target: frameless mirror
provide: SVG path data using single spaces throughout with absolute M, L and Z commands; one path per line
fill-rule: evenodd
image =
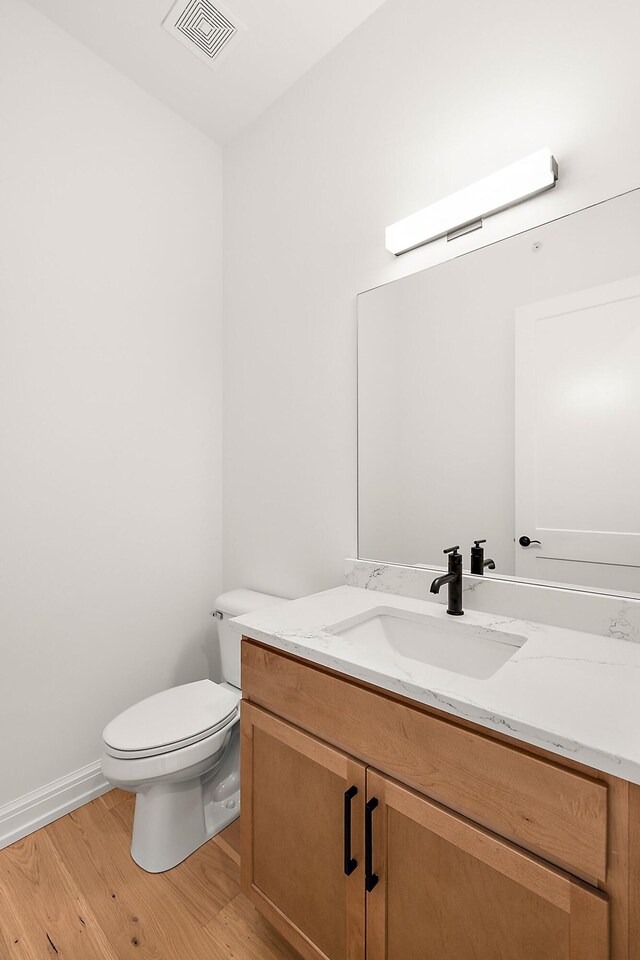
M 358 305 L 359 558 L 442 568 L 444 548 L 460 543 L 466 572 L 474 540 L 484 540 L 485 557 L 496 565 L 484 575 L 556 583 L 620 594 L 640 595 L 640 189 L 359 295 Z

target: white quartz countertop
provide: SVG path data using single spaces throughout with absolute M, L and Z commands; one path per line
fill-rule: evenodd
M 640 785 L 640 644 L 471 610 L 465 611 L 464 623 L 526 637 L 526 643 L 490 679 L 476 679 L 413 660 L 399 659 L 391 650 L 363 648 L 329 632 L 333 625 L 378 608 L 395 608 L 452 622 L 442 604 L 347 586 L 342 586 L 234 619 L 229 623 L 243 634 L 282 651 L 470 721 Z

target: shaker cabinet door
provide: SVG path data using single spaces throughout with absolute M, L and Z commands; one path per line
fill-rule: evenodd
M 365 787 L 365 766 L 338 750 L 245 701 L 242 705 L 242 888 L 260 911 L 307 960 L 364 960 L 363 812 Z
M 602 894 L 478 826 L 375 771 L 367 771 L 366 845 L 367 849 L 367 960 L 605 960 L 609 957 L 608 900 Z

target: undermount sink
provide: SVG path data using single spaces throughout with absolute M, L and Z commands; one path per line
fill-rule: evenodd
M 517 651 L 526 641 L 525 637 L 459 622 L 388 607 L 379 607 L 327 628 L 328 633 L 341 637 L 370 656 L 390 654 L 407 665 L 414 663 L 426 664 L 478 679 L 487 679 L 494 675 Z

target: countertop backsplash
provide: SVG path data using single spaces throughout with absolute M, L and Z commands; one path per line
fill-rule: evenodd
M 476 576 L 464 575 L 463 603 L 466 608 L 579 631 L 636 643 L 640 643 L 640 600 L 565 588 Z M 345 564 L 345 583 L 351 586 L 418 599 L 446 603 L 447 595 L 446 589 L 436 596 L 430 593 L 430 582 L 443 571 L 366 560 L 346 559 Z

